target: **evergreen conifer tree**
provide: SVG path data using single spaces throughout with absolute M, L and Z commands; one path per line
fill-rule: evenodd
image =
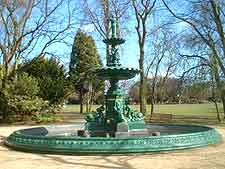
M 79 29 L 75 36 L 71 54 L 69 69 L 69 78 L 71 82 L 74 86 L 76 91 L 79 93 L 80 107 L 80 113 L 83 113 L 83 106 L 85 102 L 88 104 L 87 109 L 87 111 L 90 111 L 90 105 L 93 99 L 93 92 L 97 92 L 92 90 L 97 88 L 92 86 L 94 85 L 99 85 L 99 83 L 93 83 L 94 77 L 95 79 L 94 75 L 90 72 L 96 67 L 100 65 L 101 65 L 100 57 L 99 57 L 95 43 L 92 37 L 83 32 Z

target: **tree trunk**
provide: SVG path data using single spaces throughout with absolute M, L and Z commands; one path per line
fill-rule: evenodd
M 86 112 L 90 112 L 88 111 L 89 109 L 89 103 L 90 105 L 89 100 L 89 93 L 88 91 L 85 95 L 85 102 L 86 108 Z
M 147 32 L 146 28 L 146 24 L 148 16 L 150 15 L 153 8 L 156 2 L 156 0 L 152 2 L 152 4 L 151 5 L 150 1 L 146 2 L 146 5 L 142 0 L 140 4 L 136 4 L 139 3 L 134 0 L 131 1 L 135 12 L 136 22 L 137 20 L 136 30 L 138 37 L 139 49 L 140 55 L 139 60 L 140 78 L 139 98 L 140 104 L 140 113 L 141 111 L 144 115 L 146 112 L 146 86 L 145 82 L 144 65 L 144 49 Z M 138 8 L 141 7 L 138 5 L 142 5 L 141 6 L 142 9 Z
M 220 114 L 219 111 L 218 106 L 216 100 L 214 102 L 216 108 L 217 116 L 218 121 L 221 122 Z
M 151 117 L 154 111 L 154 103 L 155 103 L 155 85 L 156 85 L 155 82 L 153 82 L 153 86 L 152 86 L 152 96 L 151 96 L 151 112 L 150 112 L 151 113 Z M 155 78 L 154 78 L 155 79 Z M 155 80 L 154 81 L 155 81 Z
M 225 91 L 221 91 L 221 93 L 220 93 L 223 107 L 223 111 L 224 115 L 223 119 L 225 119 Z
M 86 96 L 86 112 L 90 112 L 91 111 L 92 103 L 92 92 L 93 92 L 92 88 L 92 84 L 90 81 L 88 87 L 89 88 L 87 93 Z
M 211 72 L 212 78 L 212 100 L 215 105 L 216 109 L 217 117 L 218 121 L 221 122 L 220 113 L 219 111 L 217 102 L 215 96 L 215 85 L 214 78 L 215 80 L 214 72 L 212 71 L 211 70 L 212 74 Z M 211 69 L 213 70 L 215 69 Z
M 140 113 L 141 111 L 144 115 L 146 112 L 146 92 L 145 94 L 146 90 L 145 81 L 144 66 L 144 46 L 140 46 L 140 57 L 139 61 L 140 77 L 140 83 L 139 92 L 140 108 Z
M 79 94 L 80 98 L 80 114 L 84 113 L 83 112 L 83 104 L 84 100 L 83 97 L 83 93 L 81 89 L 80 91 L 80 96 Z
M 9 67 L 8 62 L 6 62 L 2 65 L 4 65 L 3 69 L 3 73 L 2 84 L 2 88 L 5 88 L 8 81 Z
M 216 84 L 217 90 L 219 90 L 219 92 L 223 106 L 224 120 L 225 118 L 225 90 L 223 88 L 223 84 L 221 82 L 218 70 L 218 66 L 216 58 L 212 57 L 212 61 L 213 65 L 212 69 L 212 73 L 214 76 Z
M 154 109 L 154 102 L 155 101 L 151 100 L 151 105 L 150 118 L 151 119 L 153 115 Z
M 218 72 L 214 72 L 214 75 L 217 88 L 219 90 L 220 96 L 222 102 L 223 108 L 224 118 L 225 120 L 225 92 L 222 88 L 220 78 Z
M 95 93 L 98 93 L 93 89 L 93 85 L 92 87 L 91 98 L 90 102 L 91 100 L 90 106 L 90 110 L 92 110 L 92 105 L 93 107 L 94 101 Z

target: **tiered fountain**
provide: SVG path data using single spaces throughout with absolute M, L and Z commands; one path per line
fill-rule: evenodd
M 206 126 L 186 125 L 156 124 L 145 124 L 143 114 L 132 109 L 129 105 L 124 96 L 124 91 L 119 87 L 118 80 L 126 80 L 132 78 L 138 73 L 137 69 L 121 67 L 121 65 L 117 46 L 126 42 L 122 39 L 116 37 L 116 22 L 114 18 L 111 18 L 111 25 L 112 33 L 110 39 L 105 39 L 104 43 L 110 45 L 110 56 L 107 61 L 107 67 L 99 68 L 94 71 L 98 77 L 105 80 L 109 80 L 110 84 L 110 87 L 106 95 L 104 104 L 100 107 L 96 109 L 96 112 L 89 113 L 86 117 L 86 123 L 83 125 L 57 125 L 24 129 L 16 131 L 9 136 L 4 143 L 12 148 L 24 151 L 35 151 L 39 152 L 71 154 L 84 153 L 120 153 L 143 152 L 170 150 L 189 148 L 205 146 L 211 144 L 218 144 L 221 140 L 221 135 L 214 129 Z
M 126 80 L 134 77 L 138 73 L 137 69 L 122 67 L 120 61 L 120 59 L 117 46 L 124 43 L 125 40 L 116 37 L 116 22 L 114 18 L 111 18 L 111 23 L 112 35 L 110 39 L 106 39 L 102 41 L 107 44 L 111 47 L 110 57 L 107 61 L 107 67 L 98 69 L 95 72 L 99 78 L 110 81 L 110 87 L 107 93 L 105 100 L 105 104 L 101 106 L 101 107 L 97 109 L 95 114 L 89 114 L 86 118 L 87 123 L 86 124 L 86 129 L 91 136 L 109 136 L 114 137 L 123 136 L 127 136 L 131 134 L 135 131 L 135 133 L 146 133 L 144 118 L 143 114 L 135 111 L 128 105 L 128 101 L 125 100 L 125 96 L 124 91 L 120 88 L 118 84 L 119 80 Z

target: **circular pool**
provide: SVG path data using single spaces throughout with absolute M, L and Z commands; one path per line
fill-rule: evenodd
M 82 125 L 54 125 L 42 127 L 31 128 L 19 130 L 14 132 L 6 139 L 5 144 L 11 148 L 23 151 L 28 151 L 35 152 L 69 154 L 88 153 L 128 153 L 149 152 L 171 150 L 183 149 L 188 148 L 200 147 L 212 144 L 217 144 L 221 142 L 221 137 L 219 133 L 214 129 L 206 126 L 188 125 L 155 124 L 147 124 L 146 127 L 149 134 L 145 134 L 136 136 L 135 134 L 131 136 L 121 138 L 113 137 L 83 137 L 77 136 L 77 131 L 82 129 L 85 127 Z M 153 136 L 152 133 L 156 133 L 156 132 L 161 134 Z

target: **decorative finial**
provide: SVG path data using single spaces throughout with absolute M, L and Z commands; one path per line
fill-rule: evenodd
M 112 32 L 112 38 L 116 38 L 116 20 L 114 16 L 112 15 L 110 19 Z

